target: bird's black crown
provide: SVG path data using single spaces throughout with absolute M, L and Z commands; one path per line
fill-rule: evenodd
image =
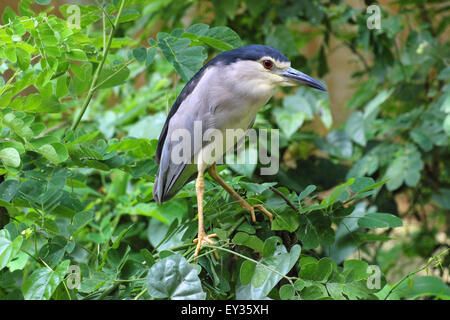
M 255 61 L 259 60 L 263 57 L 267 56 L 272 58 L 281 62 L 289 62 L 288 58 L 281 52 L 279 50 L 269 46 L 254 44 L 248 45 L 227 51 L 223 52 L 218 55 L 207 64 L 212 65 L 219 63 L 226 65 L 230 64 L 239 60 L 251 60 Z

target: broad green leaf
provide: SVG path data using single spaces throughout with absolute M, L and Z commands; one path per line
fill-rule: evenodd
M 236 289 L 236 299 L 264 299 L 278 282 L 281 280 L 282 276 L 278 274 L 279 273 L 284 275 L 291 270 L 299 258 L 301 250 L 300 246 L 297 244 L 292 247 L 290 252 L 287 252 L 286 248 L 282 245 L 278 246 L 277 249 L 271 257 L 263 258 L 256 267 L 251 282 L 247 285 L 240 284 Z M 265 265 L 279 272 L 276 273 L 264 267 Z
M 350 178 L 346 183 L 340 185 L 333 189 L 333 190 L 326 198 L 322 200 L 321 205 L 325 205 L 330 206 L 335 203 L 338 199 L 342 200 L 346 200 L 346 199 L 348 195 L 347 188 L 351 186 L 354 182 L 355 180 L 354 178 Z M 341 199 L 342 195 L 344 195 L 344 199 Z
M 38 149 L 38 152 L 42 154 L 45 158 L 51 162 L 56 164 L 59 162 L 59 158 L 57 153 L 54 147 L 50 144 L 45 144 Z
M 416 186 L 419 182 L 420 178 L 420 173 L 423 168 L 423 163 L 420 152 L 415 147 L 411 145 L 407 145 L 404 149 L 401 149 L 395 159 L 390 163 L 388 168 L 385 174 L 384 179 L 389 179 L 386 185 L 387 189 L 391 191 L 398 189 L 404 182 L 408 186 L 412 187 Z
M 436 297 L 440 299 L 449 300 L 450 298 L 450 287 L 446 284 L 440 279 L 436 277 L 430 276 L 421 276 L 413 279 L 410 284 L 405 280 L 391 293 L 390 297 L 396 296 L 400 298 L 402 297 L 410 299 L 415 299 L 419 297 L 429 296 Z
M 25 71 L 27 70 L 30 65 L 31 59 L 31 57 L 29 53 L 23 49 L 19 47 L 16 47 L 17 63 L 22 70 Z
M 353 141 L 361 145 L 361 146 L 365 146 L 367 142 L 365 133 L 365 129 L 363 115 L 361 111 L 356 111 L 349 117 L 346 123 L 345 129 L 347 133 L 351 138 Z
M 9 148 L 9 147 L 0 150 L 0 160 L 2 160 L 3 164 L 11 167 L 16 168 L 20 166 L 21 160 L 19 153 L 15 148 Z
M 264 241 L 263 252 L 262 250 L 263 256 L 264 257 L 269 257 L 273 255 L 276 250 L 278 244 L 282 243 L 282 242 L 280 238 L 276 236 L 273 236 L 268 238 Z
M 308 185 L 298 196 L 297 200 L 300 201 L 307 197 L 308 196 L 317 189 L 315 185 Z
M 240 281 L 242 285 L 248 285 L 252 279 L 255 271 L 256 265 L 256 264 L 251 261 L 247 260 L 245 260 L 242 264 L 240 270 Z
M 94 215 L 92 211 L 83 211 L 75 214 L 73 218 L 73 222 L 72 223 L 75 229 L 76 230 L 81 228 L 86 225 L 93 219 Z
M 300 226 L 296 234 L 302 242 L 304 249 L 311 249 L 316 248 L 320 244 L 328 246 L 334 243 L 335 237 L 335 233 L 331 226 L 331 222 L 330 217 L 324 215 L 318 211 L 314 211 L 307 214 L 300 215 Z
M 316 262 L 305 264 L 301 268 L 298 276 L 302 279 L 318 281 L 322 282 L 326 282 L 330 276 L 333 268 L 333 264 L 334 264 L 330 258 L 323 258 Z
M 301 291 L 300 295 L 303 300 L 317 300 L 321 298 L 328 297 L 328 293 L 324 285 L 320 284 L 314 284 L 310 286 L 305 288 Z
M 197 268 L 193 265 L 188 263 L 184 257 L 178 254 L 174 254 L 159 261 L 150 268 L 147 278 L 147 286 L 148 292 L 151 297 L 175 300 L 204 300 L 207 294 L 203 292 L 202 286 L 199 278 L 197 274 Z
M 289 138 L 301 127 L 305 119 L 305 113 L 299 112 L 293 113 L 283 109 L 277 108 L 273 112 L 275 117 L 275 121 L 283 133 Z
M 368 177 L 357 177 L 359 178 L 355 178 L 354 182 L 350 186 L 351 191 L 355 193 L 359 193 L 363 192 L 368 191 L 375 185 L 375 181 L 372 178 Z
M 83 50 L 79 49 L 72 49 L 66 53 L 67 60 L 68 59 L 79 61 L 88 61 L 88 59 L 85 52 Z
M 295 288 L 290 284 L 285 284 L 280 288 L 279 293 L 281 300 L 289 300 L 293 298 L 295 294 Z
M 13 179 L 9 179 L 4 181 L 0 184 L 0 200 L 6 202 L 10 202 L 15 196 L 18 190 L 20 182 L 17 180 Z
M 369 265 L 365 262 L 360 260 L 346 260 L 348 261 L 344 261 L 344 273 L 346 278 L 346 282 L 365 280 L 369 277 L 368 269 Z
M 442 188 L 432 196 L 433 200 L 437 202 L 442 208 L 450 210 L 450 189 L 446 188 Z
M 182 79 L 186 82 L 190 80 L 194 75 L 202 66 L 203 62 L 207 58 L 205 51 L 203 47 L 199 46 L 188 47 L 190 43 L 190 39 L 180 39 L 173 43 L 169 43 L 166 39 L 158 39 L 158 45 L 162 51 L 167 60 L 172 63 L 175 69 Z
M 23 239 L 22 236 L 19 236 L 14 239 L 15 240 L 11 239 L 9 232 L 5 229 L 0 230 L 0 270 L 2 269 L 18 254 L 22 244 Z
M 205 43 L 214 48 L 221 50 L 228 50 L 242 46 L 242 42 L 238 34 L 231 29 L 224 26 L 216 27 L 210 29 L 206 32 L 205 36 L 200 36 L 199 40 Z
M 232 242 L 239 245 L 243 245 L 248 247 L 256 251 L 261 252 L 263 251 L 264 242 L 261 240 L 257 237 L 252 235 L 248 235 L 247 233 L 242 232 L 238 232 L 233 238 Z
M 290 208 L 276 215 L 276 216 L 271 226 L 272 230 L 286 230 L 289 232 L 294 232 L 299 227 L 300 221 L 299 223 L 298 213 L 293 211 Z
M 448 115 L 446 116 L 443 124 L 443 128 L 445 132 L 448 135 L 446 136 L 450 136 L 450 114 L 446 114 Z
M 383 213 L 369 213 L 363 217 L 358 220 L 358 225 L 363 228 L 380 228 L 393 227 L 391 228 L 399 227 L 403 225 L 401 219 L 391 214 Z
M 35 269 L 31 275 L 27 277 L 22 287 L 22 292 L 26 300 L 49 300 L 52 296 L 59 284 L 63 281 L 64 277 L 67 272 L 70 260 L 65 260 L 57 266 L 56 270 L 52 270 L 46 267 L 39 268 Z
M 122 84 L 126 80 L 127 80 L 130 74 L 130 70 L 122 65 L 107 64 L 103 67 L 102 71 L 99 76 L 97 84 L 100 89 L 110 88 Z
M 132 51 L 134 58 L 139 62 L 144 62 L 147 58 L 147 52 L 146 48 L 142 47 L 141 48 L 137 48 Z

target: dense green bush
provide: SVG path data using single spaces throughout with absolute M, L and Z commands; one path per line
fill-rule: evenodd
M 398 14 L 390 7 L 381 7 L 382 29 L 368 29 L 366 8 L 356 9 L 338 1 L 233 0 L 225 1 L 111 0 L 83 6 L 35 7 L 31 0 L 21 0 L 18 14 L 8 7 L 3 11 L 0 32 L 0 293 L 1 299 L 263 299 L 414 299 L 422 297 L 450 299 L 448 233 L 450 202 L 450 112 L 448 19 L 441 18 L 450 8 L 435 1 L 397 1 Z M 276 176 L 259 176 L 255 165 L 219 165 L 220 174 L 253 204 L 263 203 L 276 216 L 272 224 L 260 215 L 257 223 L 216 184 L 206 180 L 205 209 L 207 230 L 219 235 L 215 248 L 206 245 L 196 261 L 193 256 L 197 229 L 195 186 L 188 183 L 174 199 L 160 206 L 152 200 L 152 186 L 157 168 L 154 157 L 157 140 L 167 112 L 186 81 L 215 53 L 250 43 L 264 43 L 281 49 L 303 72 L 325 76 L 334 66 L 326 64 L 332 37 L 352 51 L 364 67 L 353 75 L 357 90 L 346 106 L 353 111 L 344 125 L 333 127 L 328 95 L 301 88 L 281 92 L 257 115 L 256 128 L 280 128 L 281 169 Z M 312 60 L 302 55 L 299 50 L 313 39 L 321 39 L 320 46 Z M 393 272 L 398 263 L 417 258 L 423 267 L 397 274 Z M 329 131 L 323 136 L 303 126 L 318 118 Z M 407 211 L 399 214 L 395 200 L 399 194 L 411 199 Z M 419 224 L 411 233 L 394 232 L 401 226 Z M 77 7 L 81 12 L 80 28 L 75 26 Z M 297 32 L 305 26 L 314 28 L 309 32 Z M 51 2 L 35 0 L 40 6 Z

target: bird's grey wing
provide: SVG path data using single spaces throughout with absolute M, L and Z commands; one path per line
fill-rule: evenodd
M 196 105 L 192 105 L 193 101 L 187 98 L 180 106 L 175 114 L 171 118 L 167 126 L 167 132 L 163 141 L 161 141 L 160 165 L 153 189 L 153 195 L 155 200 L 159 203 L 166 201 L 173 197 L 183 186 L 194 178 L 197 172 L 197 164 L 194 163 L 194 157 L 206 143 L 202 138 L 205 131 L 209 128 L 213 128 L 215 122 L 214 115 L 210 113 L 210 107 L 198 100 Z M 181 143 L 188 142 L 190 148 L 185 148 L 186 154 L 182 154 L 182 161 L 174 161 L 172 155 L 180 150 Z M 201 137 L 194 137 L 194 125 L 196 121 L 201 127 Z M 189 136 L 183 137 L 183 141 L 178 140 L 179 133 L 187 132 Z M 201 143 L 194 143 L 194 138 L 200 139 Z

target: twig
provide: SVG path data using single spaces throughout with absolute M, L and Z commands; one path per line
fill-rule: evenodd
M 420 269 L 408 274 L 402 278 L 402 279 L 392 286 L 388 293 L 384 299 L 384 300 L 388 300 L 387 299 L 390 295 L 403 281 L 426 269 L 436 260 L 438 260 L 438 263 L 440 263 L 440 257 L 446 254 L 450 249 L 447 249 L 445 250 L 439 254 L 429 259 L 426 265 Z
M 297 207 L 281 192 L 277 189 L 271 186 L 270 189 L 272 191 L 281 197 L 293 210 L 297 212 L 299 211 Z
M 37 136 L 36 135 L 36 139 L 39 138 L 41 138 L 47 135 L 52 132 L 56 131 L 64 127 L 68 124 L 66 121 L 64 121 L 55 126 L 47 129 Z
M 72 126 L 71 130 L 75 130 L 78 126 L 97 88 L 96 87 L 99 76 L 101 72 L 106 61 L 107 56 L 112 42 L 113 37 L 119 23 L 120 17 L 124 8 L 125 0 L 122 0 L 115 22 L 108 38 L 108 40 L 102 59 L 95 72 L 87 95 L 85 100 L 82 106 L 81 110 Z

